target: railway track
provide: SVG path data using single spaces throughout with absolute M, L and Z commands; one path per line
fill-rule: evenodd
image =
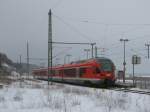
M 123 92 L 134 93 L 141 94 L 150 95 L 150 91 L 148 91 L 136 90 L 125 88 L 108 88 L 108 90 L 118 91 Z
M 150 91 L 135 90 L 133 89 L 122 86 L 118 86 L 117 84 L 117 86 L 109 87 L 104 87 L 106 86 L 102 87 L 94 85 L 86 85 L 80 84 L 68 83 L 64 83 L 67 84 L 77 86 L 87 87 L 99 89 L 104 89 L 109 90 L 122 92 L 129 93 L 134 93 L 141 94 L 150 95 Z M 60 83 L 65 84 L 62 82 L 58 82 L 52 81 L 56 83 Z M 34 78 L 34 82 L 35 80 L 39 81 L 39 79 L 35 79 Z M 31 80 L 30 78 L 30 81 L 32 81 L 33 79 Z M 43 80 L 46 81 L 48 80 Z

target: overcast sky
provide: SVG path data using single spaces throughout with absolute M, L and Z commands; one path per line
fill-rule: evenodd
M 131 57 L 134 53 L 142 57 L 142 64 L 136 67 L 136 72 L 141 73 L 141 72 L 150 73 L 149 67 L 150 65 L 150 60 L 147 59 L 147 53 L 145 43 L 149 43 L 150 33 L 150 1 L 148 0 L 0 0 L 0 52 L 6 53 L 13 61 L 19 60 L 19 56 L 21 53 L 23 61 L 25 61 L 26 55 L 26 42 L 29 41 L 30 55 L 31 58 L 47 58 L 47 51 L 48 29 L 48 13 L 49 9 L 52 9 L 53 39 L 54 41 L 77 42 L 96 42 L 98 47 L 106 49 L 105 53 L 99 51 L 99 54 L 104 54 L 103 56 L 105 56 L 113 60 L 118 69 L 122 69 L 123 53 L 123 44 L 119 42 L 120 38 L 128 38 L 130 41 L 126 44 L 127 70 L 128 72 L 132 72 Z M 60 54 L 57 58 L 57 63 L 62 63 L 66 54 L 71 54 L 72 56 L 70 60 L 75 60 L 82 59 L 86 58 L 86 54 L 84 51 L 85 48 L 90 48 L 90 46 L 77 46 L 73 45 L 69 46 L 65 45 L 54 45 L 54 55 Z M 36 63 L 41 64 L 46 62 L 43 61 L 35 61 L 31 60 L 31 63 Z

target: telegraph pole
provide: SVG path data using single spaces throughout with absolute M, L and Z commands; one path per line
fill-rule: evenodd
M 125 83 L 125 77 L 126 65 L 126 56 L 125 58 L 126 54 L 125 55 L 126 51 L 125 53 L 126 49 L 125 46 L 126 48 L 125 44 L 126 46 L 126 42 L 130 41 L 127 39 L 120 39 L 121 42 L 123 42 L 124 50 L 124 55 L 123 68 L 123 83 Z
M 29 45 L 27 40 L 27 73 L 29 79 Z
M 48 15 L 49 16 L 49 20 L 48 33 L 48 86 L 49 84 L 49 78 L 50 78 L 51 82 L 52 85 L 52 13 L 50 8 Z M 49 77 L 49 76 L 50 76 L 50 77 Z
M 148 60 L 150 56 L 150 50 L 149 52 L 150 48 L 150 44 L 146 44 L 144 45 L 149 48 L 147 49 L 148 51 Z
M 20 59 L 20 68 L 19 66 L 20 70 L 20 76 L 21 78 L 21 74 L 22 64 L 22 57 L 23 56 L 19 55 Z

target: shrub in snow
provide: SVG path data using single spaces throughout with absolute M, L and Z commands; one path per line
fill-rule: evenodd
M 73 98 L 71 104 L 72 106 L 76 106 L 81 105 L 81 101 L 79 100 L 77 96 L 76 96 L 74 97 Z
M 34 88 L 38 89 L 43 88 L 43 86 L 38 84 L 34 84 L 33 86 L 32 84 L 32 88 Z
M 71 90 L 72 91 L 70 87 L 65 88 L 63 89 L 63 93 L 69 94 L 70 92 L 71 94 Z
M 89 91 L 85 89 L 73 88 L 72 91 L 72 93 L 79 95 L 89 95 Z
M 139 112 L 150 112 L 150 109 L 146 108 L 144 108 L 144 109 Z
M 44 106 L 47 107 L 48 107 L 55 110 L 55 109 L 62 110 L 64 107 L 64 99 L 65 101 L 64 97 L 61 96 L 56 94 L 55 95 L 48 91 L 44 91 L 46 92 L 46 98 L 45 96 L 46 100 L 45 102 L 43 99 Z
M 23 99 L 23 97 L 21 91 L 17 91 L 13 98 L 15 102 L 16 101 L 22 101 Z
M 49 100 L 48 104 L 51 109 L 56 110 L 66 110 L 67 108 L 67 107 L 66 103 L 65 98 L 64 98 L 60 96 L 53 96 L 52 95 L 51 100 Z
M 95 90 L 94 93 L 94 97 L 97 99 L 102 99 L 103 98 L 102 91 L 99 91 Z
M 16 78 L 20 77 L 20 74 L 15 71 L 13 71 L 12 70 L 11 75 Z
M 63 89 L 63 93 L 68 93 L 66 94 L 72 93 L 78 95 L 89 95 L 90 93 L 88 90 L 84 89 L 82 89 L 74 87 L 68 87 Z
M 53 97 L 53 101 L 54 109 L 62 109 L 63 107 L 63 101 L 66 99 L 61 99 L 57 97 Z
M 4 102 L 5 100 L 4 96 L 0 96 L 0 103 Z
M 5 108 L 7 112 L 8 111 L 10 111 L 6 109 L 10 109 L 15 112 L 17 109 L 22 112 L 22 110 L 26 112 L 31 110 L 35 111 L 52 112 L 91 112 L 120 112 L 124 111 L 125 112 L 131 111 L 129 112 L 150 112 L 150 106 L 149 108 L 150 101 L 150 97 L 145 95 L 143 95 L 120 92 L 111 91 L 107 90 L 95 89 L 78 87 L 68 86 L 61 86 L 53 85 L 48 87 L 50 88 L 41 88 L 42 86 L 44 87 L 46 86 L 40 83 L 39 85 L 43 85 L 39 88 L 38 85 L 36 89 L 31 88 L 38 83 L 32 83 L 32 85 L 30 85 L 28 80 L 27 83 L 21 83 L 23 84 L 25 88 L 23 88 L 23 89 L 18 86 L 16 86 L 20 83 L 18 82 L 15 84 L 14 82 L 11 87 L 7 87 L 2 89 L 3 91 L 0 90 L 0 111 Z
M 108 95 L 110 96 L 104 97 L 106 98 L 105 101 L 106 112 L 111 112 L 111 111 L 115 105 L 115 102 L 113 98 L 112 99 L 112 95 Z M 112 93 L 111 92 L 111 94 L 112 94 Z
M 91 97 L 94 101 L 96 98 L 96 106 L 104 106 L 106 111 L 106 112 L 110 112 L 111 111 L 115 108 L 122 109 L 120 110 L 124 110 L 126 109 L 128 105 L 127 105 L 130 101 L 129 97 L 128 97 L 127 93 L 115 93 L 111 91 L 96 90 L 95 92 L 94 90 L 92 97 Z
M 128 101 L 131 99 L 128 99 L 128 97 L 127 93 L 122 93 L 118 94 L 118 96 L 116 98 L 116 105 L 118 108 L 123 109 L 123 110 L 127 108 L 126 105 L 127 107 Z

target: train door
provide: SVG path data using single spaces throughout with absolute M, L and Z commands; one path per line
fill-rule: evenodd
M 64 70 L 62 69 L 60 70 L 59 71 L 59 76 L 60 76 L 62 81 L 64 81 Z
M 80 76 L 80 68 L 76 68 L 76 78 L 79 78 Z
M 93 75 L 95 78 L 99 78 L 101 73 L 101 72 L 100 68 L 96 67 L 93 67 Z
M 89 78 L 94 78 L 93 67 L 89 66 L 86 70 L 86 76 L 84 77 Z
M 79 67 L 79 77 L 82 78 L 86 75 L 86 68 L 85 67 L 81 67 L 80 69 Z

